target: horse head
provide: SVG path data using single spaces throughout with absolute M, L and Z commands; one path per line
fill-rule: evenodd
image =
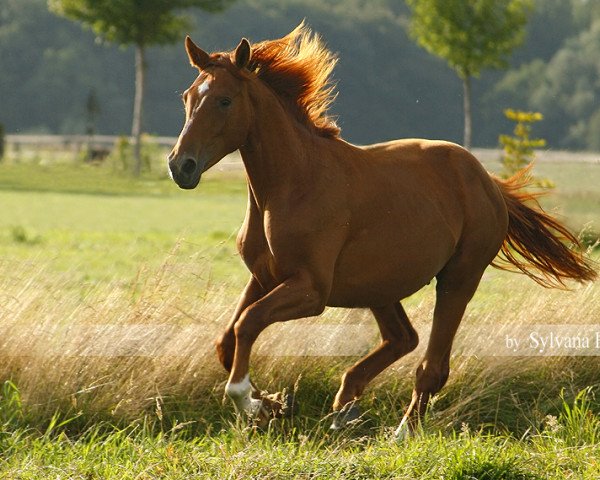
M 198 69 L 199 75 L 192 84 L 182 95 L 185 108 L 185 123 L 175 146 L 167 158 L 170 174 L 180 188 L 191 189 L 197 186 L 203 173 L 217 163 L 225 156 L 241 147 L 247 138 L 250 125 L 251 109 L 246 82 L 247 74 L 246 68 L 252 55 L 250 43 L 244 38 L 231 54 L 208 54 L 195 44 L 190 38 L 186 37 L 185 46 L 191 64 Z

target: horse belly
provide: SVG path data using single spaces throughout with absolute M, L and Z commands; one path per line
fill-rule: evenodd
M 444 266 L 455 250 L 456 242 L 452 235 L 442 232 L 435 235 L 423 237 L 413 236 L 399 231 L 393 236 L 371 235 L 365 234 L 363 238 L 350 243 L 341 251 L 336 266 L 328 305 L 344 307 L 370 307 L 396 302 L 414 293 L 430 282 Z

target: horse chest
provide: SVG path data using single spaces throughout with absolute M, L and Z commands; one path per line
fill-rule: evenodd
M 287 235 L 282 231 L 273 227 L 262 218 L 247 218 L 238 236 L 238 249 L 241 257 L 248 268 L 254 276 L 265 289 L 270 290 L 280 283 L 288 276 L 292 266 L 288 259 L 287 251 L 294 245 L 290 238 L 286 241 Z

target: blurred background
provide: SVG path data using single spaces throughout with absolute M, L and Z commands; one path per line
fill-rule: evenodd
M 403 137 L 438 138 L 462 142 L 463 114 L 461 81 L 445 61 L 426 52 L 408 35 L 411 9 L 401 0 L 241 0 L 224 2 L 222 11 L 208 12 L 198 7 L 180 11 L 190 25 L 179 32 L 179 39 L 164 46 L 149 46 L 146 53 L 147 69 L 143 131 L 156 136 L 177 136 L 182 124 L 183 113 L 179 95 L 196 76 L 189 66 L 181 40 L 186 32 L 207 51 L 232 50 L 243 35 L 254 41 L 282 37 L 303 20 L 322 35 L 330 49 L 339 54 L 339 63 L 334 75 L 340 92 L 332 112 L 338 115 L 343 137 L 354 143 L 369 143 Z M 92 29 L 50 12 L 47 0 L 0 0 L 0 120 L 6 134 L 83 134 L 91 129 L 98 134 L 118 135 L 130 133 L 134 92 L 134 47 L 105 42 Z M 536 134 L 546 139 L 549 148 L 580 150 L 600 150 L 600 77 L 600 6 L 596 0 L 536 0 L 526 22 L 524 41 L 512 51 L 504 68 L 483 70 L 479 78 L 473 79 L 473 146 L 478 147 L 497 147 L 499 133 L 509 133 L 511 126 L 502 113 L 505 108 L 539 111 L 545 118 L 535 128 Z

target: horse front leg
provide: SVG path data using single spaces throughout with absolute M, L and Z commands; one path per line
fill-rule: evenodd
M 232 368 L 236 341 L 234 328 L 242 313 L 251 305 L 265 295 L 265 291 L 253 275 L 251 276 L 239 299 L 237 306 L 231 319 L 221 336 L 214 342 L 219 360 L 229 374 Z
M 249 365 L 252 346 L 262 331 L 275 322 L 279 322 L 311 316 L 319 315 L 324 310 L 325 302 L 325 297 L 316 287 L 310 275 L 306 272 L 300 272 L 285 281 L 263 297 L 246 308 L 241 314 L 239 319 L 234 326 L 235 339 L 236 343 L 232 368 L 226 388 L 226 393 L 233 401 L 238 412 L 245 412 L 251 416 L 256 418 L 259 425 L 264 426 L 272 416 L 265 408 L 264 400 L 255 390 L 249 376 Z

